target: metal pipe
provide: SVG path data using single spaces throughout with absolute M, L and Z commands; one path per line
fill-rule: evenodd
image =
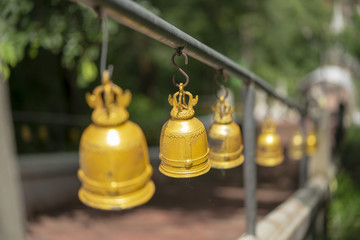
M 247 82 L 254 82 L 256 86 L 262 89 L 271 96 L 279 100 L 288 106 L 296 109 L 300 112 L 303 112 L 304 108 L 290 100 L 278 94 L 273 87 L 261 78 L 250 71 L 240 66 L 225 56 L 204 44 L 178 29 L 159 17 L 130 0 L 73 0 L 76 1 L 82 2 L 95 8 L 101 8 L 101 10 L 118 22 L 146 35 L 173 48 L 182 48 L 182 51 L 192 57 L 216 69 L 221 69 L 227 74 Z
M 247 234 L 256 236 L 255 227 L 256 229 L 257 207 L 256 195 L 257 175 L 256 166 L 255 162 L 256 132 L 256 128 L 254 116 L 253 112 L 254 110 L 254 84 L 249 84 L 246 88 L 246 94 L 244 98 L 243 131 L 244 139 L 244 151 L 245 155 L 244 170 L 245 206 L 246 216 L 246 225 Z
M 306 121 L 305 115 L 302 115 L 301 118 L 301 131 L 303 142 L 303 156 L 301 160 L 300 161 L 299 178 L 299 182 L 300 188 L 303 188 L 305 185 L 307 178 L 308 161 L 308 157 L 306 151 L 306 139 L 307 135 L 306 128 L 305 119 Z

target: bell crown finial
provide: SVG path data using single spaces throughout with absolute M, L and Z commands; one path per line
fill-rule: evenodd
M 234 112 L 230 105 L 225 101 L 225 97 L 223 96 L 221 96 L 215 106 L 212 106 L 212 109 L 214 113 L 214 121 L 217 123 L 221 123 L 225 124 L 227 123 L 231 123 L 233 119 L 232 118 L 232 113 Z
M 102 85 L 96 87 L 92 94 L 88 93 L 86 95 L 86 100 L 89 106 L 94 109 L 92 116 L 92 121 L 96 124 L 106 126 L 118 125 L 124 122 L 129 118 L 129 114 L 126 108 L 131 102 L 131 94 L 129 90 L 122 91 L 124 90 L 118 86 L 111 81 L 109 71 L 105 70 L 102 76 Z
M 262 126 L 262 132 L 267 133 L 269 132 L 272 133 L 276 131 L 276 127 L 275 124 L 270 117 L 266 117 Z
M 176 92 L 172 97 L 170 93 L 168 100 L 170 105 L 174 106 L 173 107 L 170 113 L 173 119 L 189 119 L 193 117 L 195 113 L 193 107 L 197 104 L 198 100 L 198 96 L 197 95 L 194 99 L 193 96 L 190 92 L 184 90 L 184 86 L 183 83 L 179 83 L 179 90 L 180 91 Z M 186 103 L 186 96 L 188 96 L 188 100 Z

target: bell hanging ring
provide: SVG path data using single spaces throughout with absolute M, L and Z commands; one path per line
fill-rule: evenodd
M 172 96 L 170 94 L 168 100 L 173 107 L 170 114 L 171 118 L 162 127 L 160 139 L 160 150 L 159 157 L 161 161 L 159 168 L 160 172 L 170 177 L 179 178 L 189 178 L 199 176 L 206 173 L 210 170 L 210 164 L 208 160 L 209 151 L 206 132 L 204 127 L 200 120 L 194 117 L 195 112 L 193 108 L 198 102 L 198 95 L 194 99 L 190 92 L 184 90 L 183 84 L 179 83 L 179 91 Z M 186 102 L 186 97 L 189 100 Z
M 292 137 L 290 143 L 288 150 L 288 155 L 290 159 L 296 160 L 300 160 L 304 155 L 304 144 L 303 137 L 300 131 L 301 130 L 296 130 L 296 131 Z
M 311 130 L 308 135 L 306 141 L 306 147 L 307 155 L 309 156 L 313 156 L 317 149 L 317 138 L 316 134 L 314 130 Z
M 242 164 L 244 160 L 243 150 L 242 135 L 239 126 L 235 123 L 234 123 L 231 115 L 233 111 L 228 103 L 225 101 L 224 96 L 221 96 L 218 102 L 212 109 L 214 113 L 214 123 L 210 127 L 208 131 L 209 147 L 210 149 L 209 158 L 212 168 L 223 169 L 228 169 L 236 167 Z
M 126 108 L 130 103 L 131 99 L 131 94 L 128 90 L 124 91 L 119 87 L 111 82 L 108 71 L 104 71 L 102 81 L 102 85 L 96 87 L 92 94 L 87 94 L 87 101 L 90 107 L 94 108 L 92 115 L 92 124 L 86 128 L 81 137 L 79 154 L 80 162 L 80 168 L 78 172 L 78 176 L 82 184 L 79 193 L 80 200 L 85 204 L 91 207 L 106 210 L 119 210 L 134 207 L 148 202 L 154 194 L 155 188 L 153 181 L 151 180 L 152 170 L 149 160 L 147 145 L 145 137 L 140 127 L 136 124 L 128 120 L 129 115 Z
M 280 136 L 276 132 L 276 128 L 274 122 L 270 118 L 266 118 L 262 126 L 262 130 L 260 134 L 257 139 L 256 162 L 259 165 L 267 167 L 270 167 L 278 165 L 282 163 L 284 158 L 283 153 L 283 149 L 281 143 Z

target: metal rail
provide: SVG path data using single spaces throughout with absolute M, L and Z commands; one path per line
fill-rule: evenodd
M 264 90 L 268 95 L 273 97 L 284 103 L 289 107 L 296 109 L 302 114 L 305 114 L 305 108 L 284 97 L 277 93 L 273 87 L 261 78 L 252 72 L 242 67 L 230 59 L 190 36 L 149 11 L 140 6 L 135 2 L 128 0 L 73 0 L 78 2 L 82 2 L 94 8 L 99 8 L 109 16 L 120 23 L 146 35 L 173 48 L 183 48 L 182 51 L 192 57 L 218 70 L 222 69 L 225 73 L 243 81 L 255 83 L 256 86 Z
M 290 107 L 298 110 L 303 120 L 306 115 L 306 108 L 301 106 L 286 98 L 278 94 L 273 87 L 252 72 L 240 66 L 225 56 L 202 43 L 168 23 L 162 19 L 130 0 L 75 0 L 83 3 L 100 10 L 120 23 L 129 27 L 171 47 L 179 50 L 217 70 L 219 70 L 240 80 L 244 81 L 245 85 L 243 89 L 244 115 L 244 125 L 245 162 L 244 167 L 245 171 L 244 178 L 246 195 L 245 200 L 247 231 L 248 234 L 255 236 L 257 212 L 256 193 L 256 173 L 255 154 L 256 142 L 255 123 L 253 113 L 254 107 L 255 87 L 260 88 L 270 96 L 280 101 Z M 300 173 L 302 185 L 307 170 L 302 168 L 301 170 L 306 172 Z M 305 124 L 302 124 L 302 133 L 305 134 Z M 305 158 L 301 163 L 306 163 Z M 306 165 L 302 164 L 303 168 Z

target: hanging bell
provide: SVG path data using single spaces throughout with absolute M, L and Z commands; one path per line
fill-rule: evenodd
M 262 126 L 262 130 L 260 135 L 258 136 L 257 143 L 256 160 L 257 164 L 262 166 L 269 167 L 275 166 L 281 164 L 284 158 L 283 153 L 283 149 L 281 143 L 280 136 L 276 132 L 276 128 L 274 122 L 270 118 L 266 118 Z
M 192 107 L 198 103 L 198 95 L 194 99 L 190 92 L 184 90 L 184 86 L 181 82 L 179 85 L 179 91 L 172 96 L 170 94 L 168 100 L 173 107 L 170 114 L 171 118 L 162 126 L 160 141 L 160 152 L 159 157 L 161 161 L 159 168 L 160 172 L 170 177 L 179 178 L 186 178 L 195 177 L 207 173 L 210 169 L 210 165 L 208 158 L 209 150 L 205 128 L 201 122 L 194 116 L 195 112 Z M 186 102 L 186 97 L 188 97 L 188 102 Z
M 225 101 L 224 96 L 221 96 L 219 100 L 220 100 L 212 109 L 214 113 L 214 123 L 210 127 L 208 131 L 209 145 L 210 149 L 209 158 L 211 165 L 211 167 L 219 169 L 227 169 L 236 167 L 242 164 L 244 160 L 244 157 L 242 153 L 243 149 L 242 138 L 240 128 L 237 124 L 233 122 L 232 115 L 231 115 L 233 111 L 228 103 Z
M 111 82 L 108 71 L 104 71 L 101 86 L 96 87 L 92 94 L 87 94 L 87 101 L 90 107 L 94 108 L 92 115 L 93 124 L 87 127 L 81 136 L 79 157 L 80 159 L 80 168 L 78 172 L 78 176 L 82 184 L 79 193 L 80 200 L 85 204 L 91 207 L 106 210 L 119 210 L 134 207 L 145 203 L 150 200 L 154 193 L 155 189 L 154 183 L 151 179 L 152 172 L 152 168 L 149 162 L 147 145 L 145 137 L 140 127 L 136 124 L 128 120 L 129 115 L 126 109 L 131 100 L 131 94 L 128 90 L 124 91 L 119 87 Z
M 314 130 L 311 130 L 308 135 L 306 141 L 307 147 L 306 145 L 307 155 L 309 156 L 313 156 L 317 149 L 317 138 L 316 134 Z
M 290 144 L 288 150 L 288 155 L 290 159 L 296 160 L 300 160 L 304 155 L 304 143 L 302 135 L 300 131 L 301 130 L 296 130 L 293 136 L 292 136 Z

